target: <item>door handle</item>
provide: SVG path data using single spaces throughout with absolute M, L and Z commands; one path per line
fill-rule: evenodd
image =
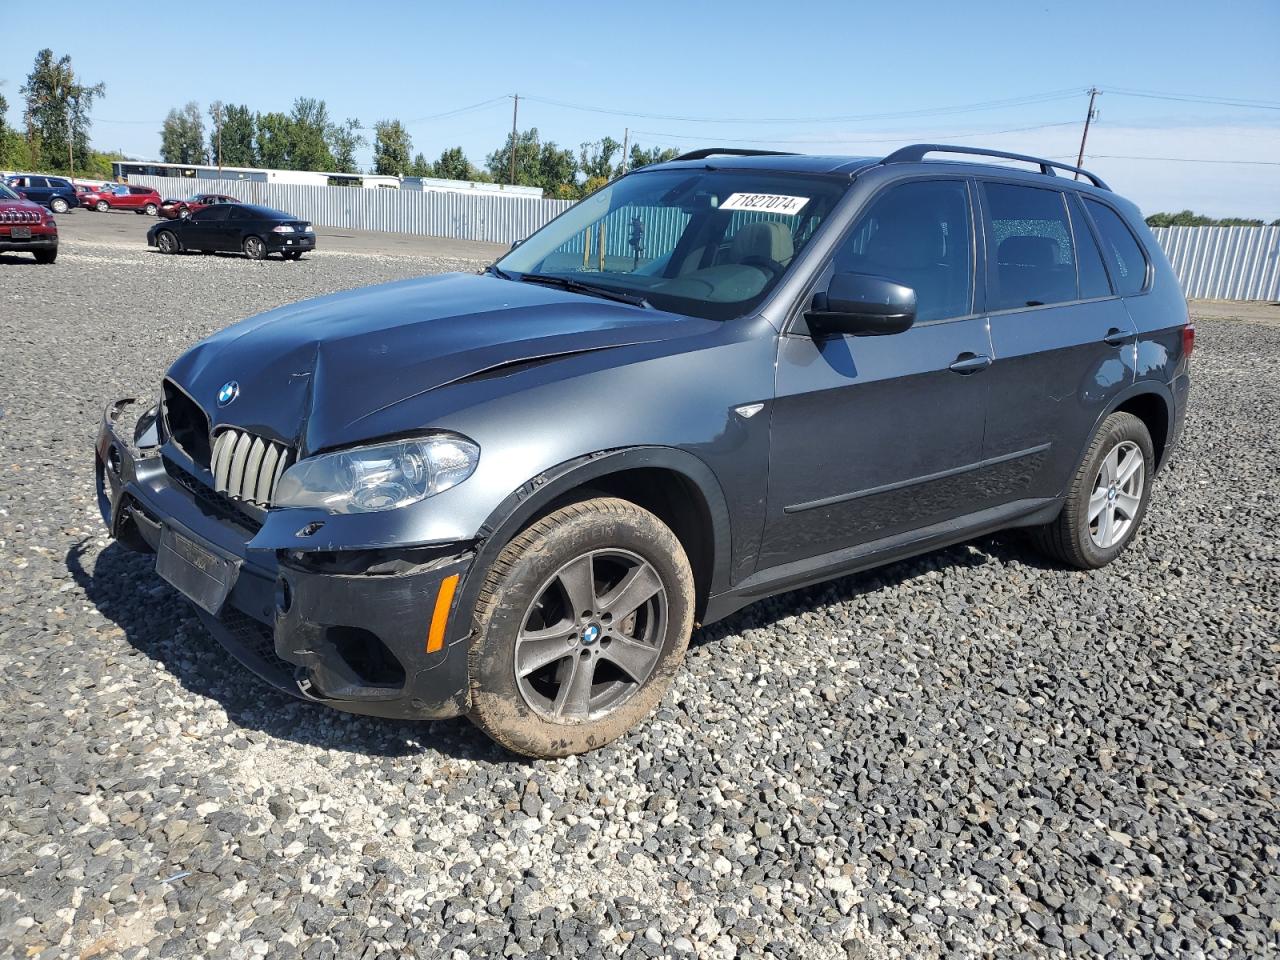
M 1121 330 L 1117 328 L 1111 328 L 1103 338 L 1103 342 L 1112 346 L 1122 346 L 1132 341 L 1136 337 L 1132 334 Z
M 991 365 L 992 360 L 989 356 L 970 352 L 966 352 L 959 355 L 955 361 L 948 366 L 950 370 L 966 376 L 984 370 Z

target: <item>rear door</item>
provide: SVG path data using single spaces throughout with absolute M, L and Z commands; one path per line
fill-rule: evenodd
M 987 256 L 987 298 L 994 356 L 984 458 L 1001 460 L 1006 465 L 988 492 L 996 500 L 1053 497 L 1059 495 L 1078 465 L 1079 457 L 1099 416 L 1134 379 L 1136 330 L 1125 306 L 1110 284 L 1093 231 L 1083 215 L 1074 191 L 985 179 L 980 185 Z
M 985 318 L 974 312 L 975 245 L 969 184 L 962 178 L 929 178 L 892 185 L 874 199 L 836 251 L 818 288 L 836 271 L 882 276 L 912 287 L 917 293 L 917 322 L 905 332 L 887 336 L 811 336 L 803 323 L 780 338 L 771 429 L 767 517 L 759 564 L 763 569 L 827 554 L 971 513 L 981 475 L 982 440 L 988 388 L 985 369 L 991 350 Z

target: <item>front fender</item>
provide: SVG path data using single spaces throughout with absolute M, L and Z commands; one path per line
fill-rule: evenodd
M 712 568 L 709 591 L 714 595 L 728 588 L 732 538 L 730 517 L 724 493 L 713 471 L 695 455 L 675 447 L 643 446 L 597 452 L 562 463 L 525 482 L 494 509 L 479 532 L 476 560 L 462 590 L 456 610 L 473 610 L 487 570 L 508 542 L 535 517 L 568 493 L 598 479 L 632 469 L 645 468 L 667 469 L 679 474 L 695 486 L 706 503 L 713 533 Z M 462 639 L 471 629 L 470 617 L 458 616 L 451 626 L 449 643 Z

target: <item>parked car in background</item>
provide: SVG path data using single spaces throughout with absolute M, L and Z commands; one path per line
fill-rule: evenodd
M 162 202 L 160 195 L 152 188 L 119 184 L 109 184 L 97 193 L 92 207 L 99 212 L 107 212 L 114 209 L 127 210 L 150 216 L 157 216 Z
M 15 174 L 8 178 L 7 185 L 13 190 L 33 202 L 47 207 L 57 214 L 66 213 L 69 209 L 80 205 L 76 187 L 66 178 L 33 174 Z
M 185 199 L 165 199 L 160 208 L 160 216 L 169 219 L 184 219 L 205 207 L 220 204 L 231 204 L 241 202 L 235 198 L 219 194 L 197 194 Z
M 53 216 L 36 202 L 21 197 L 9 187 L 0 184 L 0 252 L 22 251 L 32 253 L 38 263 L 49 264 L 56 260 L 58 248 L 58 230 Z
M 424 277 L 281 307 L 213 334 L 170 366 L 155 407 L 123 400 L 107 409 L 95 453 L 99 500 L 112 535 L 157 555 L 157 573 L 194 601 L 211 633 L 252 668 L 290 694 L 359 714 L 423 718 L 467 714 L 502 745 L 533 756 L 560 756 L 604 746 L 653 711 L 676 675 L 692 631 L 761 598 L 1010 528 L 1025 528 L 1057 564 L 1091 570 L 1106 566 L 1132 543 L 1185 422 L 1194 331 L 1176 275 L 1137 208 L 1092 174 L 1045 158 L 921 143 L 880 158 L 781 155 L 745 150 L 704 149 L 624 175 L 565 212 L 479 274 Z M 1171 562 L 1156 536 L 1130 562 Z M 956 630 L 973 629 L 972 617 L 957 612 Z M 1109 588 L 1123 594 L 1123 570 Z
M 91 207 L 97 196 L 104 188 L 104 184 L 90 184 L 76 183 L 74 185 L 80 207 Z
M 242 252 L 251 259 L 260 260 L 272 253 L 279 253 L 286 259 L 296 260 L 315 247 L 315 235 L 311 224 L 284 212 L 260 205 L 233 203 L 221 203 L 204 207 L 187 218 L 159 222 L 148 231 L 147 242 L 162 253 L 171 254 L 187 251 L 216 252 Z

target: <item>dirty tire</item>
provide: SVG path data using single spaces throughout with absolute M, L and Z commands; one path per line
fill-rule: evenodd
M 1149 432 L 1142 420 L 1128 413 L 1116 412 L 1107 417 L 1099 428 L 1070 485 L 1062 511 L 1054 521 L 1031 531 L 1033 541 L 1043 553 L 1062 564 L 1082 569 L 1097 569 L 1110 563 L 1126 548 L 1138 531 L 1150 500 L 1152 474 L 1155 467 L 1154 446 Z M 1104 460 L 1110 452 L 1125 443 L 1136 444 L 1143 458 L 1144 479 L 1139 506 L 1127 531 L 1119 541 L 1104 549 L 1094 542 L 1090 532 L 1089 500 Z
M 569 504 L 531 525 L 508 543 L 486 573 L 474 612 L 475 636 L 470 652 L 471 720 L 500 744 L 517 753 L 540 758 L 561 757 L 588 751 L 609 743 L 643 720 L 661 700 L 682 662 L 693 625 L 695 596 L 693 576 L 685 553 L 676 535 L 652 513 L 626 500 L 602 497 Z M 612 549 L 626 551 L 641 557 L 656 571 L 666 594 L 667 612 L 657 660 L 645 681 L 626 699 L 599 718 L 553 719 L 532 710 L 520 692 L 515 666 L 516 637 L 533 602 L 556 572 L 569 562 L 589 552 Z

